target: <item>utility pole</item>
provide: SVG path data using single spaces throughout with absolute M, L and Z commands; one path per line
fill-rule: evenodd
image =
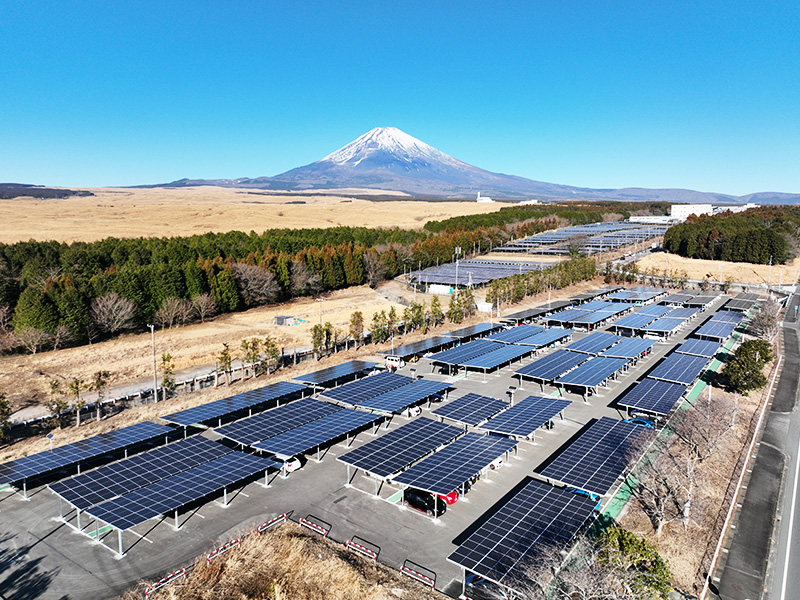
M 153 377 L 153 397 L 155 402 L 158 402 L 157 386 L 158 388 L 157 379 L 156 354 L 154 334 L 154 324 L 147 324 L 151 332 L 152 357 Z

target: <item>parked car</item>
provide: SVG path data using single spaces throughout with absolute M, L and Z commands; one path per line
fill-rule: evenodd
M 403 504 L 409 507 L 425 513 L 429 516 L 434 517 L 439 517 L 445 513 L 448 503 L 444 497 L 413 488 L 405 488 L 403 495 Z
M 298 470 L 303 468 L 306 462 L 305 458 L 301 456 L 296 456 L 284 461 L 283 467 L 285 471 L 290 473 Z
M 637 418 L 625 419 L 625 422 L 645 427 L 651 429 L 655 429 L 655 425 L 653 421 L 640 417 L 635 417 Z
M 404 417 L 408 418 L 417 416 L 421 414 L 422 410 L 420 406 L 416 405 L 412 405 L 402 410 L 400 414 Z

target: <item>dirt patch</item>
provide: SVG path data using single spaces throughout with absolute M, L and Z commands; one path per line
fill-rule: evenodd
M 660 252 L 645 256 L 637 262 L 640 272 L 654 269 L 659 273 L 666 271 L 670 272 L 677 270 L 686 272 L 689 279 L 708 279 L 712 281 L 723 281 L 730 280 L 736 282 L 757 284 L 761 283 L 776 284 L 790 284 L 796 281 L 800 275 L 800 259 L 796 259 L 790 263 L 773 266 L 686 258 L 677 255 Z

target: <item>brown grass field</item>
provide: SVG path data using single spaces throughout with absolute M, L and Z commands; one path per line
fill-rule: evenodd
M 32 239 L 67 242 L 80 241 L 94 241 L 108 237 L 167 237 L 239 230 L 262 232 L 266 229 L 346 226 L 420 228 L 428 221 L 470 214 L 483 214 L 499 210 L 502 204 L 488 204 L 473 202 L 432 202 L 404 200 L 398 195 L 398 200 L 375 202 L 342 196 L 306 195 L 271 195 L 261 191 L 204 186 L 192 188 L 164 188 L 142 189 L 120 188 L 85 188 L 96 196 L 40 200 L 28 197 L 0 201 L 0 243 L 10 243 Z M 287 204 L 299 201 L 306 204 Z
M 762 283 L 770 283 L 774 285 L 781 283 L 789 284 L 797 280 L 800 273 L 800 257 L 785 265 L 777 265 L 773 266 L 686 258 L 673 254 L 660 252 L 646 256 L 637 262 L 640 272 L 644 272 L 650 269 L 656 269 L 659 274 L 665 271 L 686 271 L 688 278 L 693 279 L 702 279 L 706 278 L 714 282 L 730 280 L 737 282 L 757 284 Z

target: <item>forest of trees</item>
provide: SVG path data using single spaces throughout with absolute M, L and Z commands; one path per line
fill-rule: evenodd
M 800 208 L 772 206 L 736 213 L 726 212 L 714 215 L 690 216 L 685 223 L 671 227 L 665 234 L 664 246 L 668 251 L 685 257 L 762 264 L 782 264 L 794 257 L 800 229 Z

